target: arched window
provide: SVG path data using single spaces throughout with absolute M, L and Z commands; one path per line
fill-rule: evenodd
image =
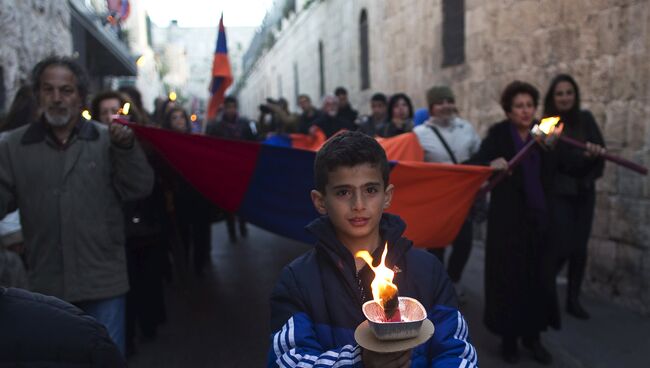
M 319 41 L 318 47 L 319 63 L 319 71 L 320 91 L 320 95 L 322 98 L 325 94 L 326 87 L 325 85 L 324 64 L 324 53 L 323 42 Z
M 465 62 L 465 11 L 464 0 L 442 0 L 442 13 L 443 17 L 442 32 L 443 59 L 442 66 L 449 66 L 461 64 Z
M 368 26 L 368 21 L 367 12 L 364 8 L 361 12 L 359 23 L 360 57 L 360 67 L 361 89 L 364 90 L 370 88 L 369 58 L 369 49 Z

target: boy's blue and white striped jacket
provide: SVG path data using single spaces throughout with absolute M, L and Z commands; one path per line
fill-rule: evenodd
M 326 216 L 311 223 L 307 228 L 318 240 L 316 247 L 300 257 L 284 268 L 271 297 L 271 346 L 268 362 L 268 367 L 363 367 L 361 348 L 354 340 L 354 330 L 365 318 L 361 310 L 362 303 L 372 298 L 369 286 L 374 274 L 367 266 L 357 274 L 353 256 L 337 239 L 330 221 Z M 424 305 L 428 312 L 428 318 L 434 323 L 435 331 L 431 339 L 413 350 L 411 367 L 478 367 L 478 359 L 476 351 L 469 341 L 468 327 L 457 307 L 455 292 L 446 272 L 436 257 L 425 251 L 412 248 L 412 242 L 402 236 L 406 226 L 400 218 L 394 215 L 384 214 L 380 223 L 380 233 L 383 240 L 388 242 L 389 249 L 386 264 L 396 272 L 394 282 L 399 288 L 400 295 L 416 298 Z M 383 247 L 379 247 L 373 256 L 376 260 L 380 257 Z

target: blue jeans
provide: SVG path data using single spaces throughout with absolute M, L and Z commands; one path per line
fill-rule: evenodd
M 112 340 L 117 346 L 124 357 L 125 355 L 125 295 L 120 295 L 115 297 L 99 300 L 75 303 L 82 310 L 93 317 L 106 328 L 109 335 Z

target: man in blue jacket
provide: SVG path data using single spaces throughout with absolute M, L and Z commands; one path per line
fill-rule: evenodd
M 374 139 L 358 132 L 345 132 L 330 139 L 317 154 L 314 167 L 316 188 L 311 194 L 314 205 L 322 216 L 306 227 L 317 239 L 316 247 L 285 267 L 271 296 L 271 325 L 272 335 L 268 366 L 281 367 L 478 367 L 477 353 L 469 341 L 467 324 L 458 309 L 454 289 L 443 267 L 435 257 L 424 251 L 412 248 L 412 242 L 401 235 L 407 226 L 398 216 L 382 213 L 390 204 L 394 188 L 389 182 L 389 167 L 384 150 Z M 361 305 L 372 298 L 370 285 L 375 273 L 360 259 L 355 259 L 353 255 L 365 249 L 376 259 L 380 258 L 384 243 L 388 244 L 387 266 L 395 271 L 394 283 L 398 286 L 400 295 L 415 298 L 427 308 L 428 318 L 435 324 L 435 333 L 429 341 L 411 350 L 397 353 L 382 354 L 363 349 L 354 340 L 354 329 L 365 320 Z

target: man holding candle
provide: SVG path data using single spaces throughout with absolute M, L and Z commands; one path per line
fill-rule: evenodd
M 0 141 L 0 217 L 18 207 L 20 212 L 27 257 L 29 285 L 33 291 L 58 297 L 75 304 L 104 324 L 113 340 L 124 352 L 124 295 L 128 290 L 124 244 L 124 221 L 120 202 L 148 196 L 153 184 L 152 171 L 131 130 L 125 126 L 113 124 L 108 127 L 96 122 L 82 119 L 80 115 L 87 92 L 87 79 L 81 67 L 69 58 L 52 56 L 38 63 L 33 70 L 33 84 L 42 114 L 36 121 L 9 133 L 6 139 Z
M 330 139 L 317 154 L 314 167 L 316 188 L 310 193 L 316 209 L 322 216 L 306 227 L 318 239 L 315 248 L 286 266 L 271 296 L 271 314 L 272 344 L 267 365 L 275 367 L 312 366 L 363 367 L 438 367 L 463 366 L 472 367 L 478 364 L 476 349 L 469 343 L 467 325 L 459 311 L 453 287 L 440 262 L 432 254 L 412 248 L 412 242 L 402 235 L 407 225 L 398 217 L 383 212 L 389 207 L 395 187 L 389 184 L 389 168 L 385 153 L 376 140 L 360 132 L 344 132 Z M 361 304 L 372 299 L 371 286 L 375 273 L 363 260 L 353 256 L 360 251 L 367 251 L 375 259 L 379 259 L 387 242 L 388 248 L 385 263 L 395 274 L 393 282 L 399 289 L 399 295 L 415 298 L 427 309 L 428 316 L 435 325 L 435 334 L 429 341 L 411 350 L 388 354 L 378 353 L 363 349 L 354 340 L 354 329 L 365 320 Z

